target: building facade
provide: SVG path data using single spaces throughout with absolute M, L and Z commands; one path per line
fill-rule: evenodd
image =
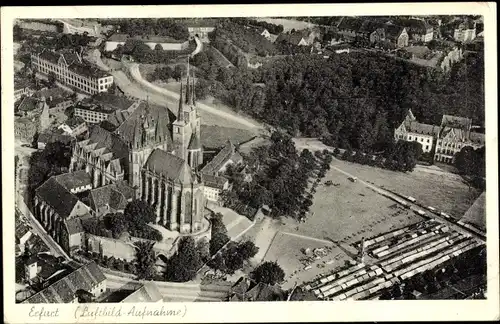
M 43 51 L 41 54 L 31 54 L 31 63 L 34 70 L 43 75 L 48 76 L 52 73 L 59 82 L 72 88 L 91 95 L 107 91 L 109 87 L 113 84 L 113 76 L 101 71 L 94 67 L 84 62 L 79 54 L 72 52 L 60 53 L 49 51 Z
M 435 161 L 447 163 L 454 163 L 455 155 L 468 145 L 474 149 L 484 147 L 484 134 L 473 132 L 471 131 L 472 119 L 447 115 L 443 115 L 441 125 L 430 125 L 417 122 L 415 117 L 410 110 L 402 123 L 395 131 L 394 136 L 395 140 L 415 141 L 421 144 L 424 153 L 433 153 Z

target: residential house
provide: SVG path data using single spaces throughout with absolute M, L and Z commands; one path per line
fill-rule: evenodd
M 453 37 L 455 41 L 464 43 L 472 41 L 476 38 L 476 23 L 472 21 L 470 22 L 463 22 L 458 24 L 454 29 L 453 33 Z
M 24 116 L 32 116 L 35 112 L 37 109 L 41 108 L 42 103 L 40 101 L 33 97 L 22 97 L 21 100 L 16 103 L 15 104 L 15 110 L 19 115 Z
M 342 35 L 348 40 L 353 40 L 359 35 L 359 31 L 364 23 L 365 19 L 358 17 L 343 17 L 339 24 L 338 23 L 337 29 L 338 34 Z
M 93 189 L 88 192 L 88 196 L 82 199 L 92 210 L 91 214 L 100 217 L 110 213 L 124 212 L 126 205 L 135 198 L 135 193 L 133 189 L 128 186 L 124 181 L 117 182 Z
M 258 283 L 246 277 L 241 277 L 232 287 L 229 296 L 229 301 L 235 302 L 250 301 L 284 301 L 288 298 L 285 293 L 282 289 L 277 286 L 274 286 L 262 283 Z
M 121 303 L 158 303 L 163 301 L 163 297 L 158 288 L 154 283 L 150 282 L 145 282 L 144 284 L 122 300 Z
M 267 29 L 263 28 L 264 29 L 259 30 L 259 34 L 269 40 L 271 40 L 271 34 Z
M 208 200 L 216 202 L 219 201 L 220 195 L 223 191 L 229 189 L 229 181 L 225 177 L 212 175 L 208 174 L 202 174 L 202 178 L 204 182 L 205 187 L 204 188 L 204 192 L 205 196 Z
M 96 298 L 102 295 L 106 290 L 106 277 L 95 262 L 90 262 L 75 270 L 49 286 L 30 297 L 21 303 L 23 304 L 54 303 L 78 303 L 78 291 L 83 290 L 91 294 Z
M 405 27 L 400 26 L 396 25 L 386 24 L 385 27 L 385 36 L 388 41 L 393 44 L 396 48 L 407 47 L 408 45 L 409 36 Z
M 384 24 L 376 21 L 365 20 L 357 32 L 357 36 L 367 40 L 372 44 L 380 42 L 385 40 L 385 33 Z
M 208 34 L 214 31 L 216 27 L 216 22 L 212 20 L 208 19 L 190 19 L 184 22 L 188 29 L 189 35 L 192 37 L 196 36 L 203 42 L 209 42 Z
M 22 80 L 15 80 L 14 85 L 14 101 L 18 101 L 21 97 L 26 96 L 31 96 L 34 92 L 34 91 L 31 87 L 30 82 Z
M 152 35 L 140 36 L 128 36 L 130 35 L 116 33 L 112 35 L 106 41 L 105 47 L 105 51 L 109 52 L 115 50 L 119 46 L 123 46 L 128 39 L 133 40 L 140 41 L 147 45 L 150 49 L 154 50 L 159 44 L 163 50 L 174 51 L 181 51 L 186 49 L 189 45 L 189 40 L 186 39 L 182 40 L 178 40 L 171 37 L 165 36 L 156 36 Z
M 57 128 L 61 129 L 67 134 L 71 136 L 77 136 L 82 134 L 88 130 L 86 123 L 81 117 L 76 116 L 66 120 L 66 122 L 62 124 Z
M 440 127 L 438 126 L 421 123 L 417 122 L 417 121 L 410 109 L 407 116 L 403 122 L 395 131 L 395 139 L 397 140 L 414 141 L 420 143 L 422 147 L 422 151 L 425 153 L 431 152 L 434 146 L 436 140 L 439 135 Z
M 65 113 L 64 112 L 65 110 L 73 104 L 73 100 L 69 98 L 59 97 L 57 98 L 49 97 L 46 101 L 49 111 L 48 109 L 49 114 Z
M 222 150 L 209 162 L 201 169 L 201 173 L 205 175 L 215 175 L 217 176 L 224 173 L 228 165 L 232 164 L 237 165 L 242 163 L 243 159 L 240 153 L 236 150 L 236 146 L 229 140 L 228 140 Z
M 113 76 L 96 68 L 83 60 L 80 54 L 73 51 L 52 51 L 46 50 L 39 53 L 31 55 L 31 63 L 33 68 L 38 72 L 46 76 L 53 74 L 59 82 L 65 85 L 91 95 L 106 91 L 113 83 Z
M 420 42 L 426 43 L 430 41 L 434 38 L 434 28 L 428 23 L 425 20 L 421 19 L 409 18 L 411 19 L 397 19 L 395 23 L 406 28 L 411 39 L 415 41 Z

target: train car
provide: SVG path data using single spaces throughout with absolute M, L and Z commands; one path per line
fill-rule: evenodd
M 430 211 L 434 212 L 437 210 L 435 208 L 431 206 L 427 206 L 427 209 Z
M 408 198 L 406 199 L 412 202 L 413 203 L 417 202 L 415 201 L 417 200 L 413 197 L 409 196 L 405 198 Z

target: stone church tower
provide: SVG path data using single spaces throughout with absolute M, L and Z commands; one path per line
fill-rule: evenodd
M 181 82 L 180 97 L 177 118 L 173 125 L 173 139 L 175 155 L 183 159 L 190 165 L 193 170 L 198 170 L 198 166 L 202 164 L 203 160 L 202 150 L 200 141 L 201 119 L 198 113 L 195 102 L 194 81 L 191 84 L 189 72 L 189 65 L 188 65 L 186 90 L 185 99 L 183 96 L 183 87 Z

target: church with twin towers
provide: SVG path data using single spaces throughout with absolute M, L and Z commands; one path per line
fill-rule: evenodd
M 203 181 L 199 169 L 203 162 L 203 153 L 200 139 L 201 119 L 196 107 L 194 79 L 190 77 L 188 62 L 187 77 L 181 83 L 180 95 L 175 120 L 167 107 L 152 105 L 142 101 L 129 112 L 119 112 L 100 125 L 93 126 L 88 138 L 75 144 L 69 172 L 84 170 L 92 177 L 92 187 L 97 188 L 118 183 L 125 183 L 134 190 L 136 199 L 140 199 L 146 202 L 153 208 L 156 215 L 156 223 L 164 226 L 171 231 L 177 231 L 183 234 L 196 233 L 202 230 L 203 217 L 205 202 Z

